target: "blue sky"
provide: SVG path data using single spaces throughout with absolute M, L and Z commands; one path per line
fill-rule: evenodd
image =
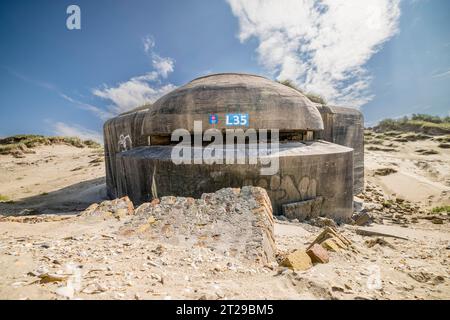
M 320 93 L 333 103 L 360 108 L 369 124 L 386 117 L 397 117 L 413 113 L 449 114 L 450 108 L 450 1 L 444 0 L 372 0 L 343 2 L 326 0 L 282 1 L 204 0 L 177 1 L 173 0 L 156 1 L 144 0 L 123 1 L 115 0 L 93 0 L 51 1 L 20 0 L 0 2 L 0 30 L 1 38 L 0 63 L 0 136 L 25 133 L 78 135 L 100 139 L 102 125 L 105 119 L 146 101 L 153 101 L 163 94 L 201 75 L 218 72 L 243 72 L 261 74 L 274 79 L 290 79 L 306 90 Z M 81 30 L 67 30 L 66 25 L 66 7 L 76 3 L 81 9 Z

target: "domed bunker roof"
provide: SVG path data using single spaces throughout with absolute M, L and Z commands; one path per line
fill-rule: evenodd
M 192 132 L 194 127 L 194 121 L 202 121 L 203 130 L 210 128 L 226 129 L 225 114 L 249 114 L 249 128 L 257 129 L 278 129 L 282 131 L 305 130 L 323 130 L 324 126 L 320 113 L 311 101 L 298 91 L 284 85 L 256 75 L 228 73 L 209 75 L 195 79 L 183 86 L 167 94 L 156 101 L 146 114 L 142 126 L 142 134 L 152 134 L 169 135 L 176 129 L 186 129 Z M 218 116 L 218 124 L 209 124 L 209 117 L 214 114 Z

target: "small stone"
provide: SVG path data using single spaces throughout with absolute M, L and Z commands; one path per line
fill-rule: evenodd
M 309 221 L 309 225 L 310 224 L 317 227 L 331 227 L 336 228 L 337 226 L 334 220 L 328 218 L 322 217 L 319 217 L 312 219 Z
M 440 218 L 436 217 L 434 218 L 430 221 L 434 224 L 443 224 L 443 220 Z
M 370 223 L 371 221 L 371 216 L 366 212 L 361 212 L 360 214 L 356 215 L 356 217 L 354 219 L 354 224 L 360 226 L 366 225 Z
M 155 273 L 151 273 L 151 275 L 150 275 L 152 279 L 157 280 L 155 281 L 162 283 L 163 285 L 163 279 L 160 275 Z
M 324 249 L 334 252 L 338 252 L 341 248 L 338 246 L 334 240 L 335 239 L 330 238 L 322 242 L 321 245 Z
M 67 280 L 68 276 L 69 275 L 44 273 L 44 274 L 39 275 L 40 280 L 40 284 L 41 283 L 59 282 Z
M 287 267 L 293 270 L 299 270 L 301 271 L 306 270 L 312 267 L 312 262 L 310 257 L 306 252 L 305 250 L 296 250 L 288 255 L 282 262 L 281 265 L 285 267 Z
M 311 248 L 307 250 L 307 253 L 311 259 L 313 263 L 328 263 L 329 261 L 329 256 L 327 251 L 321 246 L 317 244 L 314 244 Z
M 440 284 L 445 282 L 445 278 L 442 276 L 439 275 L 435 277 L 432 281 L 433 284 L 436 285 Z

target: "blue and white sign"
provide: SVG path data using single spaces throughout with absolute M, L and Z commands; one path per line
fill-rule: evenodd
M 209 118 L 209 123 L 212 124 L 218 124 L 218 116 L 214 114 L 211 114 Z
M 227 114 L 226 117 L 226 125 L 229 126 L 248 126 L 249 124 L 249 115 L 247 114 Z

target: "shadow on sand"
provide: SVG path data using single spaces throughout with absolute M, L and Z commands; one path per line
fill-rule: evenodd
M 106 192 L 105 177 L 102 177 L 77 183 L 48 193 L 33 196 L 25 198 L 12 202 L 4 203 L 0 203 L 0 215 L 7 216 L 15 216 L 45 214 L 75 214 L 85 209 L 91 204 L 95 202 L 100 202 L 107 199 Z

